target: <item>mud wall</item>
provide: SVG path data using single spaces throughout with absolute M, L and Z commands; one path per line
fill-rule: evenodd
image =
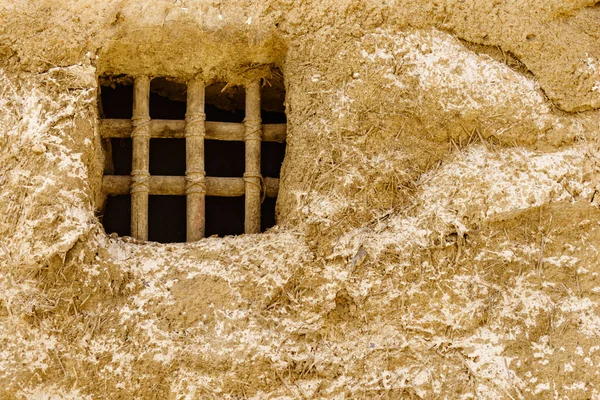
M 597 396 L 599 315 L 598 310 L 598 143 L 600 92 L 600 9 L 594 1 L 552 2 L 298 2 L 84 1 L 70 3 L 8 1 L 0 5 L 0 389 L 5 398 L 39 398 L 43 393 L 63 398 L 376 398 L 513 398 Z M 97 76 L 106 73 L 144 74 L 221 79 L 240 84 L 263 72 L 265 64 L 278 67 L 285 75 L 288 140 L 277 207 L 278 226 L 265 234 L 208 239 L 192 244 L 162 245 L 106 236 L 94 214 L 102 171 L 102 156 L 96 125 Z

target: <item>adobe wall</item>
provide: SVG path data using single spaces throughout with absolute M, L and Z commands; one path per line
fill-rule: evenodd
M 142 398 L 468 398 L 598 397 L 599 275 L 598 145 L 600 94 L 600 8 L 595 1 L 437 1 L 431 2 L 287 1 L 77 1 L 15 1 L 0 3 L 0 392 L 4 398 Z M 102 171 L 102 156 L 96 123 L 97 76 L 104 73 L 151 74 L 246 82 L 271 63 L 285 73 L 288 138 L 277 207 L 278 226 L 264 234 L 208 239 L 196 243 L 162 245 L 106 236 L 95 215 Z

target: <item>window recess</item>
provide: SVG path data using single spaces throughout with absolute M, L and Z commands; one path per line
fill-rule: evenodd
M 225 98 L 227 85 L 217 84 L 206 86 L 202 79 L 193 79 L 186 83 L 172 82 L 165 78 L 122 77 L 101 88 L 99 129 L 105 151 L 105 172 L 101 188 L 106 198 L 102 221 L 107 233 L 115 232 L 142 240 L 153 240 L 162 242 L 195 241 L 207 236 L 261 232 L 274 224 L 274 208 L 279 186 L 279 171 L 285 151 L 286 125 L 283 110 L 283 85 L 276 86 L 274 90 L 256 80 Z M 261 94 L 266 91 L 271 105 L 266 107 L 261 106 Z M 272 98 L 281 100 L 281 105 L 274 108 Z M 224 103 L 230 104 L 228 111 L 218 107 Z

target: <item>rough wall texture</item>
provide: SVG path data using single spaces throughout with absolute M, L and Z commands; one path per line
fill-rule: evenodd
M 598 244 L 600 239 L 599 182 L 600 84 L 600 8 L 595 1 L 301 1 L 53 1 L 3 0 L 0 9 L 0 398 L 60 399 L 201 398 L 591 398 L 600 396 L 600 275 Z M 278 203 L 278 226 L 266 234 L 207 239 L 193 244 L 163 245 L 108 238 L 94 215 L 102 170 L 102 156 L 96 126 L 97 75 L 108 72 L 217 78 L 243 84 L 270 63 L 286 74 L 288 143 Z

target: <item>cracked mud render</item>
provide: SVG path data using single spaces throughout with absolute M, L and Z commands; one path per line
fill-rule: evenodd
M 0 399 L 437 399 L 575 399 L 600 397 L 600 111 L 600 5 L 590 0 L 562 1 L 299 1 L 109 0 L 105 1 L 1 0 L 0 11 Z M 165 77 L 183 84 L 197 78 L 208 84 L 226 81 L 235 92 L 259 78 L 264 86 L 275 85 L 283 75 L 287 137 L 275 211 L 276 225 L 263 233 L 207 238 L 188 243 L 159 243 L 106 234 L 99 218 L 105 158 L 99 131 L 98 93 L 102 76 Z

